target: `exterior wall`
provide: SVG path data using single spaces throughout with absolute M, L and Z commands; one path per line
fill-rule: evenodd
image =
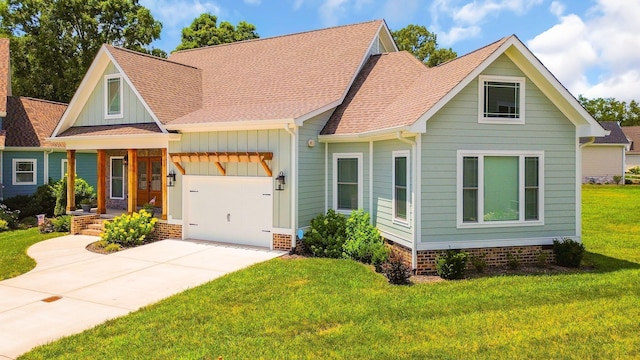
M 327 194 L 328 208 L 334 208 L 333 203 L 333 180 L 334 176 L 333 171 L 333 154 L 340 153 L 363 153 L 362 162 L 363 176 L 362 174 L 363 188 L 363 209 L 366 211 L 371 213 L 371 207 L 369 203 L 369 188 L 370 164 L 369 142 L 362 142 L 360 143 L 328 143 L 327 172 L 327 186 L 328 184 Z
M 182 226 L 178 224 L 170 224 L 164 221 L 159 221 L 155 224 L 154 231 L 149 235 L 149 239 L 156 241 L 168 239 L 182 239 Z
M 2 151 L 2 198 L 5 199 L 13 197 L 17 195 L 30 195 L 36 191 L 37 187 L 45 183 L 44 158 L 44 152 L 40 150 L 35 151 Z M 13 159 L 36 159 L 36 185 L 12 185 L 13 171 Z
M 582 172 L 583 182 L 613 182 L 613 175 L 624 176 L 624 154 L 625 150 L 624 146 L 618 145 L 613 146 L 601 145 L 588 145 L 582 148 Z
M 297 185 L 298 213 L 298 227 L 305 227 L 309 226 L 311 220 L 317 215 L 325 212 L 325 149 L 326 143 L 318 143 L 318 136 L 332 112 L 331 111 L 320 115 L 313 119 L 306 121 L 303 126 L 298 129 L 298 181 Z M 310 139 L 315 142 L 315 146 L 310 147 L 308 143 Z
M 421 180 L 422 184 L 421 205 L 422 226 L 418 250 L 456 248 L 456 243 L 473 242 L 480 246 L 489 247 L 512 243 L 519 246 L 526 238 L 535 243 L 549 242 L 551 237 L 576 236 L 576 140 L 575 127 L 528 78 L 525 90 L 525 125 L 478 124 L 478 82 L 476 78 L 427 122 L 427 131 L 422 137 Z M 544 226 L 527 226 L 468 228 L 457 228 L 457 150 L 499 150 L 544 151 Z M 503 54 L 483 74 L 490 75 L 525 76 L 522 72 Z
M 96 220 L 100 218 L 100 214 L 94 214 L 90 215 L 73 216 L 71 217 L 70 230 L 70 234 L 78 234 L 85 229 Z
M 272 246 L 273 250 L 282 250 L 287 251 L 291 250 L 292 239 L 292 235 L 284 234 L 280 234 L 274 233 L 272 239 Z
M 268 162 L 273 174 L 274 180 L 282 170 L 290 183 L 289 177 L 291 160 L 291 135 L 284 130 L 274 129 L 270 130 L 251 130 L 193 133 L 183 133 L 180 141 L 170 142 L 169 147 L 169 153 L 186 152 L 199 152 L 248 151 L 273 152 L 273 160 Z M 291 186 L 286 186 L 284 191 L 274 191 L 273 205 L 274 209 L 274 228 L 291 228 Z M 174 168 L 173 164 L 169 164 L 167 171 L 174 170 L 177 174 L 176 186 L 168 189 L 169 213 L 172 219 L 182 219 L 182 187 L 183 181 L 180 172 Z M 265 171 L 259 163 L 223 163 L 228 176 L 266 176 Z M 187 175 L 220 176 L 214 163 L 202 162 L 183 163 Z
M 97 156 L 95 152 L 91 153 L 86 153 L 76 152 L 76 175 L 85 180 L 97 191 Z M 67 158 L 66 151 L 57 151 L 49 154 L 49 178 L 54 182 L 59 180 L 63 174 L 62 173 L 62 160 Z
M 640 166 L 640 154 L 634 153 L 627 153 L 625 157 L 625 171 L 627 171 L 631 168 Z
M 411 204 L 407 215 L 408 221 L 408 225 L 393 221 L 393 215 L 392 205 L 393 197 L 393 181 L 392 177 L 393 171 L 393 161 L 392 152 L 400 150 L 411 150 L 411 145 L 395 140 L 373 142 L 373 168 L 372 172 L 373 180 L 373 204 L 371 208 L 371 215 L 374 220 L 375 225 L 386 235 L 391 234 L 398 238 L 395 240 L 404 239 L 407 246 L 412 246 L 413 241 L 413 206 L 412 195 L 414 192 L 414 185 L 412 182 L 414 171 L 411 167 L 413 161 L 411 152 L 408 161 L 408 165 L 410 169 L 409 180 L 409 200 Z
M 105 92 L 104 75 L 119 73 L 114 65 L 110 63 L 78 116 L 78 118 L 74 125 L 75 127 L 82 126 L 111 125 L 141 123 L 152 123 L 154 121 L 150 114 L 123 78 L 122 80 L 123 92 L 122 107 L 123 105 L 123 118 L 111 119 L 105 119 Z

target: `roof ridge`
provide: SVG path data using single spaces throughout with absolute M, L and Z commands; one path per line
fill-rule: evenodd
M 177 51 L 171 53 L 171 55 L 176 54 L 208 49 L 215 48 L 243 43 L 255 42 L 275 39 L 299 35 L 336 29 L 339 28 L 357 26 L 377 22 L 384 22 L 384 19 L 376 19 L 357 23 L 340 25 L 324 28 L 303 31 L 289 34 L 285 34 L 262 38 L 252 39 L 220 44 L 206 46 L 190 49 L 181 50 Z
M 114 49 L 119 50 L 130 53 L 136 55 L 147 57 L 151 59 L 158 60 L 190 68 L 198 70 L 202 70 L 200 68 L 178 62 L 164 58 L 145 53 L 125 48 L 108 44 L 104 44 L 108 49 L 109 47 Z
M 24 96 L 8 96 L 11 97 L 22 99 L 26 99 L 41 102 L 53 104 L 57 105 L 61 105 L 68 106 L 68 103 L 66 103 L 55 101 L 44 99 L 30 97 Z
M 461 59 L 478 52 L 496 44 L 497 43 L 502 41 L 506 41 L 507 39 L 515 36 L 514 34 L 507 36 L 506 36 L 499 39 L 493 42 L 479 48 L 450 60 L 431 68 L 437 68 Z

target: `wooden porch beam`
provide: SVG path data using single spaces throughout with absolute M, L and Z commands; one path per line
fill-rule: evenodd
M 106 212 L 106 154 L 106 150 L 97 150 L 97 214 L 105 214 Z
M 167 149 L 162 147 L 161 160 L 162 164 L 161 165 L 161 177 L 162 175 L 161 182 L 162 193 L 161 218 L 163 220 L 167 220 L 168 207 L 168 203 L 167 194 L 168 194 L 167 187 Z
M 66 212 L 68 213 L 76 210 L 75 197 L 75 184 L 76 166 L 75 150 L 67 150 L 67 201 Z
M 134 149 L 128 149 L 128 155 L 127 153 L 128 161 L 128 199 L 127 212 L 130 214 L 136 211 L 137 205 L 137 151 Z

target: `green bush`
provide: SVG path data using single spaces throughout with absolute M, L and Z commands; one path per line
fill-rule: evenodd
M 471 256 L 470 259 L 471 263 L 478 273 L 483 273 L 487 266 L 488 266 L 486 258 L 486 253 L 476 256 Z
M 519 258 L 515 255 L 514 255 L 510 252 L 508 252 L 506 256 L 507 258 L 507 267 L 512 270 L 515 270 L 519 268 L 521 264 L 520 263 Z
M 53 214 L 56 200 L 51 185 L 42 185 L 37 188 L 35 193 L 31 195 L 18 195 L 4 200 L 4 204 L 13 209 L 20 209 L 19 219 L 23 219 L 27 217 L 35 216 L 40 214 L 44 214 L 47 216 L 52 216 Z
M 614 175 L 613 178 L 613 182 L 616 184 L 620 184 L 620 183 L 622 180 L 622 176 L 620 175 Z
M 562 238 L 561 240 L 555 239 L 553 241 L 553 251 L 555 255 L 556 261 L 558 265 L 566 267 L 572 267 L 576 268 L 579 267 L 585 251 L 585 248 L 583 244 L 574 240 L 570 238 Z
M 378 247 L 376 247 L 373 252 L 373 256 L 371 262 L 374 266 L 376 272 L 381 273 L 382 271 L 382 265 L 389 260 L 390 253 L 390 249 L 386 246 L 382 245 L 384 246 Z
M 303 240 L 306 249 L 314 256 L 321 257 L 338 258 L 342 257 L 343 247 L 345 242 L 346 224 L 346 220 L 344 216 L 336 212 L 330 208 L 326 214 L 320 214 L 313 219 L 310 224 L 310 228 L 306 233 Z
M 112 244 L 118 244 L 127 247 L 141 245 L 147 237 L 154 229 L 157 219 L 152 217 L 151 214 L 142 209 L 139 213 L 135 212 L 131 215 L 125 214 L 115 217 L 112 221 L 105 223 L 105 228 L 102 235 L 102 239 Z
M 19 227 L 21 229 L 27 229 L 38 226 L 38 222 L 36 217 L 34 216 L 24 217 L 20 222 Z
M 56 200 L 55 202 L 54 215 L 57 216 L 66 214 L 67 196 L 67 176 L 64 177 L 52 185 L 52 191 Z M 75 203 L 77 208 L 84 199 L 94 199 L 95 195 L 94 188 L 83 179 L 79 177 L 76 177 L 75 182 Z
M 19 218 L 20 210 L 12 210 L 6 205 L 3 202 L 0 206 L 0 219 L 7 222 L 7 226 L 11 229 L 17 229 L 19 224 Z
M 400 252 L 393 250 L 390 254 L 387 261 L 381 265 L 382 272 L 391 284 L 398 285 L 406 285 L 410 284 L 411 269 L 404 263 L 402 255 Z
M 380 249 L 385 247 L 382 239 L 380 233 L 377 228 L 370 223 L 370 215 L 361 209 L 353 212 L 346 221 L 345 232 L 346 230 L 346 239 L 343 246 L 343 257 L 348 258 L 367 264 L 371 264 L 375 253 L 381 251 Z
M 436 258 L 436 271 L 439 276 L 445 279 L 461 279 L 464 277 L 468 255 L 466 252 L 454 250 L 447 250 L 445 254 Z
M 122 248 L 123 247 L 119 244 L 115 243 L 111 243 L 102 248 L 108 253 L 120 251 Z
M 70 230 L 71 216 L 67 215 L 63 215 L 58 217 L 51 220 L 53 227 L 53 231 L 58 232 L 69 232 Z
M 9 229 L 9 228 L 8 224 L 6 220 L 0 219 L 0 232 L 8 231 Z

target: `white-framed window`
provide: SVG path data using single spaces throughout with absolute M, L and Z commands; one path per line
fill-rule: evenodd
M 60 177 L 61 179 L 64 178 L 67 173 L 68 169 L 68 160 L 66 159 L 61 159 L 61 175 Z
M 12 162 L 13 166 L 12 167 L 13 171 L 12 182 L 13 185 L 37 185 L 37 159 L 13 159 Z
M 123 118 L 123 94 L 122 77 L 117 74 L 111 74 L 109 75 L 105 75 L 104 81 L 105 85 L 105 119 Z
M 479 97 L 478 101 L 479 123 L 504 124 L 525 124 L 525 77 L 489 76 L 481 75 L 479 78 Z
M 513 152 L 509 151 L 458 151 L 457 168 L 457 186 L 458 192 L 457 211 L 458 227 L 467 227 L 537 225 L 543 225 L 544 203 L 544 152 L 538 151 Z
M 392 206 L 393 220 L 396 222 L 407 225 L 409 221 L 410 205 L 410 162 L 409 151 L 405 150 L 401 151 L 392 151 Z
M 335 153 L 333 156 L 333 207 L 336 211 L 349 214 L 352 210 L 356 210 L 363 207 L 363 153 Z
M 124 199 L 124 172 L 124 156 L 115 156 L 110 158 L 110 199 Z

